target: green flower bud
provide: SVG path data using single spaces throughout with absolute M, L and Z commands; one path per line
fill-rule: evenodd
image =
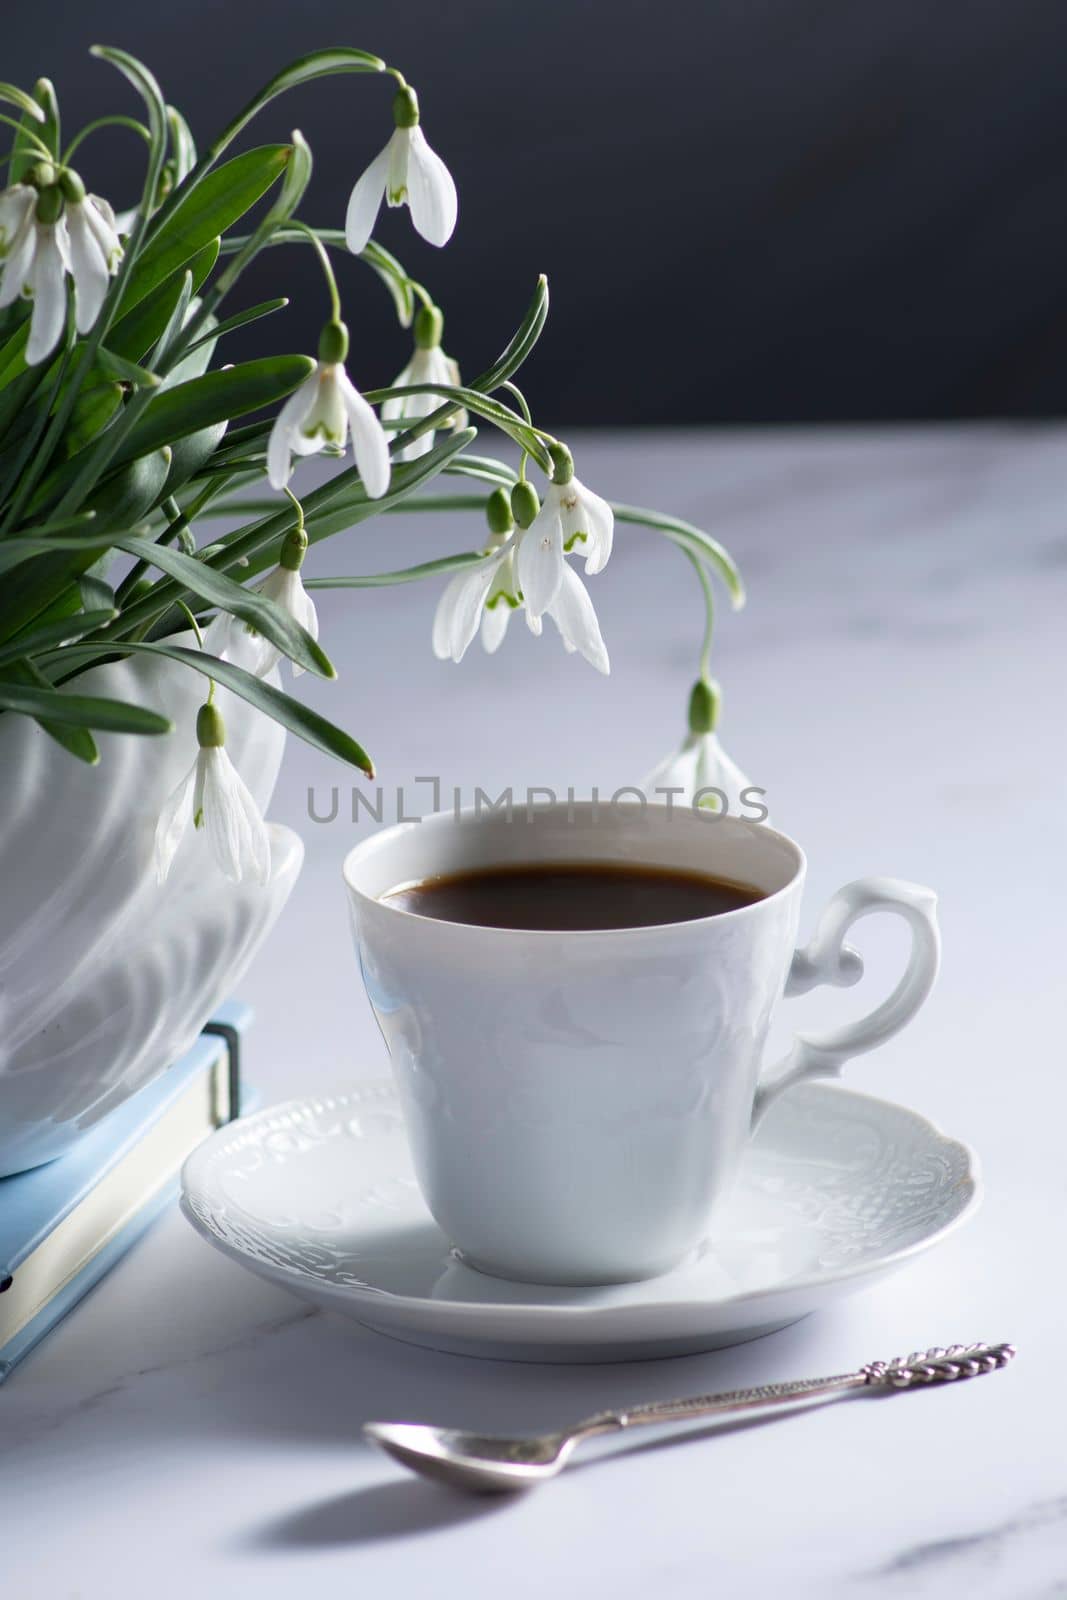
M 39 189 L 49 188 L 57 182 L 57 171 L 55 165 L 49 160 L 41 160 L 34 164 L 27 174 L 27 181 L 33 186 Z
M 540 510 L 540 501 L 536 489 L 528 482 L 523 480 L 516 483 L 511 490 L 511 509 L 516 523 L 522 529 L 529 528 Z
M 417 313 L 414 323 L 414 342 L 418 349 L 430 349 L 440 346 L 443 332 L 443 314 L 437 306 L 423 306 Z
M 223 747 L 225 743 L 225 731 L 223 719 L 216 706 L 210 701 L 202 705 L 198 711 L 196 728 L 198 744 L 202 749 Z
M 718 684 L 713 681 L 701 679 L 696 682 L 691 693 L 688 712 L 688 721 L 690 732 L 696 734 L 706 734 L 714 731 L 717 725 L 721 700 Z
M 36 207 L 36 217 L 39 222 L 47 224 L 57 223 L 63 213 L 64 207 L 63 195 L 58 185 L 54 185 L 40 190 Z
M 491 533 L 495 535 L 505 535 L 511 532 L 514 522 L 511 500 L 506 489 L 502 487 L 492 490 L 486 502 L 486 518 Z
M 324 365 L 333 365 L 343 363 L 347 357 L 349 346 L 349 337 L 346 325 L 339 321 L 330 321 L 324 326 L 320 335 L 318 350 L 318 361 Z
M 279 565 L 288 571 L 300 572 L 308 547 L 308 537 L 302 525 L 290 531 L 284 539 L 279 558 Z
M 573 458 L 568 448 L 562 444 L 557 442 L 549 445 L 549 454 L 552 464 L 552 483 L 559 485 L 564 485 L 571 481 L 574 475 L 574 467 Z
M 417 96 L 414 89 L 406 85 L 398 90 L 393 102 L 393 113 L 396 126 L 403 129 L 409 129 L 419 124 L 419 109 Z
M 65 200 L 76 204 L 84 201 L 86 193 L 84 183 L 76 172 L 68 168 L 59 175 L 59 185 Z

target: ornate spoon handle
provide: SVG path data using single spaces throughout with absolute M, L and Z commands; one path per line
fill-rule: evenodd
M 855 1372 L 822 1378 L 798 1380 L 682 1399 L 652 1402 L 592 1416 L 574 1428 L 576 1434 L 607 1431 L 626 1427 L 769 1407 L 822 1394 L 865 1388 L 908 1389 L 975 1377 L 1007 1365 L 1016 1353 L 1012 1344 L 978 1344 L 931 1348 L 886 1362 L 874 1361 Z

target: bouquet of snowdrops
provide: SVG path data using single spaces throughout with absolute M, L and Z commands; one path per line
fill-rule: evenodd
M 725 770 L 714 736 L 717 698 L 709 673 L 713 573 L 738 605 L 743 593 L 734 561 L 709 534 L 667 515 L 609 503 L 581 482 L 566 444 L 536 425 L 515 378 L 546 322 L 549 288 L 542 277 L 518 327 L 491 368 L 466 383 L 442 346 L 443 316 L 428 289 L 370 236 L 382 203 L 408 207 L 415 230 L 437 247 L 448 243 L 457 221 L 456 184 L 422 130 L 417 96 L 399 71 L 367 52 L 336 47 L 300 58 L 270 81 L 203 152 L 146 67 L 121 49 L 93 51 L 123 74 L 142 101 L 141 114 L 105 113 L 63 143 L 56 92 L 43 78 L 31 92 L 0 82 L 1 121 L 14 130 L 7 187 L 0 193 L 0 713 L 32 717 L 78 761 L 97 762 L 96 729 L 147 737 L 169 732 L 168 720 L 146 707 L 78 692 L 78 679 L 91 665 L 152 652 L 204 676 L 206 694 L 197 720 L 198 760 L 159 818 L 155 858 L 163 877 L 187 826 L 204 824 L 230 877 L 266 876 L 270 860 L 262 819 L 228 755 L 213 687 L 221 683 L 306 740 L 369 774 L 372 763 L 356 739 L 279 688 L 273 669 L 284 656 L 295 670 L 333 677 L 310 590 L 448 577 L 434 615 L 433 651 L 458 663 L 479 630 L 486 650 L 497 649 L 516 611 L 536 634 L 550 616 L 567 647 L 607 673 L 608 655 L 586 583 L 609 562 L 616 521 L 655 528 L 691 560 L 707 605 L 704 647 L 685 746 L 648 781 L 713 785 Z M 293 86 L 345 73 L 392 78 L 392 133 L 353 187 L 343 229 L 312 226 L 297 215 L 313 166 L 305 138 L 229 152 L 260 110 Z M 241 276 L 260 251 L 285 242 L 313 249 L 322 269 L 326 313 L 317 351 L 223 365 L 227 333 L 281 309 L 285 298 L 235 307 Z M 308 547 L 412 502 L 424 511 L 481 513 L 477 548 L 382 575 L 302 578 Z M 355 255 L 390 294 L 410 356 L 393 385 L 361 390 L 346 368 L 349 343 L 334 264 Z M 137 208 L 119 215 L 85 180 L 93 132 L 108 125 L 124 127 L 145 146 L 144 185 Z M 350 441 L 354 463 L 302 498 L 289 483 L 295 463 L 314 452 L 343 457 Z M 495 427 L 519 448 L 519 468 L 474 452 L 475 419 Z M 202 530 L 220 512 L 249 519 L 219 539 Z M 471 492 L 425 493 L 438 477 L 466 478 Z M 277 503 L 246 497 L 265 477 Z

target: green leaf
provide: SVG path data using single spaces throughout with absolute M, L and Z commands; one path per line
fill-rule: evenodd
M 292 62 L 265 85 L 226 128 L 208 155 L 217 157 L 264 107 L 275 98 L 291 89 L 325 76 L 350 73 L 384 72 L 387 64 L 380 58 L 367 52 L 347 47 L 332 47 L 313 52 Z
M 109 423 L 121 405 L 123 394 L 122 386 L 117 383 L 104 383 L 82 390 L 72 410 L 66 432 L 63 437 L 61 448 L 66 459 L 73 456 L 88 445 Z
M 315 578 L 303 581 L 306 589 L 320 589 L 371 588 L 398 585 L 461 570 L 481 563 L 486 558 L 478 552 L 466 552 L 390 572 L 365 575 Z
M 173 193 L 174 206 L 163 208 L 167 218 L 150 237 L 131 274 L 119 308 L 124 316 L 207 244 L 228 231 L 284 173 L 290 160 L 290 145 L 266 145 L 241 154 L 211 173 L 192 191 L 183 186 Z
M 400 399 L 419 394 L 434 395 L 451 402 L 450 410 L 466 409 L 493 423 L 523 448 L 547 471 L 550 463 L 546 447 L 537 433 L 518 413 L 474 387 L 434 383 L 419 383 L 366 391 L 365 397 L 370 404 L 377 405 L 395 398 Z M 399 438 L 406 442 L 429 431 L 428 424 L 420 420 Z
M 196 164 L 197 154 L 194 140 L 185 118 L 175 107 L 168 105 L 166 109 L 170 148 L 174 167 L 174 185 L 180 184 Z
M 8 644 L 0 647 L 0 667 L 23 656 L 31 656 L 63 645 L 103 626 L 115 616 L 114 607 L 100 610 L 79 612 L 73 616 L 38 625 L 22 634 Z
M 116 547 L 158 568 L 199 598 L 239 618 L 301 666 L 323 677 L 334 678 L 336 673 L 329 659 L 317 642 L 291 615 L 273 601 L 235 582 L 224 574 L 177 550 L 138 537 L 120 537 L 113 541 Z
M 35 100 L 27 93 L 16 86 L 0 81 L 0 101 L 13 105 L 31 117 L 31 119 L 43 125 L 46 120 L 45 113 Z
M 23 322 L 9 337 L 0 349 L 0 388 L 5 388 L 19 376 L 27 371 L 24 354 L 29 335 L 30 321 L 29 315 L 25 315 Z M 17 312 L 27 309 L 24 301 L 21 306 L 17 301 L 10 311 Z M 41 367 L 32 370 L 39 372 Z
M 111 47 L 91 46 L 90 54 L 113 65 L 124 75 L 144 101 L 148 114 L 150 131 L 154 137 L 165 138 L 167 130 L 166 107 L 158 84 L 154 76 L 146 66 L 127 52 Z
M 135 361 L 141 361 L 159 340 L 183 292 L 184 280 L 177 270 L 130 311 L 114 324 L 108 335 L 108 347 L 115 353 Z M 191 277 L 192 293 L 196 293 L 212 270 L 218 258 L 220 241 L 215 237 L 188 260 L 187 269 Z
M 78 580 L 78 587 L 82 604 L 86 611 L 100 610 L 109 613 L 108 621 L 118 613 L 115 591 L 107 583 L 87 573 Z
M 27 171 L 41 157 L 37 141 L 41 141 L 58 158 L 60 147 L 59 111 L 54 89 L 50 80 L 41 77 L 34 86 L 33 99 L 41 115 L 23 112 L 22 123 L 27 134 L 16 134 L 9 170 L 9 183 L 14 184 L 22 181 Z
M 156 374 L 101 345 L 98 349 L 95 362 L 99 368 L 110 376 L 139 388 L 157 388 L 161 380 Z
M 279 297 L 272 300 L 261 302 L 218 323 L 207 333 L 191 343 L 185 353 L 186 357 L 205 343 L 214 342 L 225 334 L 262 318 L 289 305 L 289 297 Z
M 172 463 L 163 490 L 161 498 L 172 495 L 209 461 L 218 445 L 226 434 L 227 422 L 220 422 L 176 441 L 172 448 Z
M 123 733 L 158 735 L 170 732 L 173 726 L 169 719 L 149 709 L 102 697 L 73 695 L 53 688 L 47 689 L 0 679 L 0 708 L 40 718 L 46 718 L 60 725 Z
M 120 641 L 106 653 L 143 653 L 159 655 L 188 666 L 230 690 L 314 747 L 358 768 L 371 778 L 375 776 L 372 761 L 356 740 L 310 708 L 245 670 L 208 653 L 162 642 L 140 642 Z M 74 644 L 64 651 L 65 658 L 75 658 L 84 654 L 98 659 L 102 653 L 99 646 L 85 646 Z
M 405 329 L 411 326 L 415 311 L 414 295 L 408 275 L 397 258 L 372 239 L 362 252 L 360 258 L 370 265 L 387 287 L 393 298 L 399 324 Z
M 277 403 L 296 389 L 314 369 L 314 362 L 306 356 L 273 356 L 204 375 L 155 394 L 141 421 L 117 452 L 117 462 L 133 458 L 209 426 Z
M 612 510 L 617 521 L 646 527 L 664 533 L 676 543 L 707 561 L 724 582 L 730 595 L 733 609 L 738 610 L 745 604 L 745 588 L 740 572 L 730 554 L 722 544 L 704 531 L 689 523 L 662 513 L 634 506 L 612 503 Z
M 99 764 L 99 752 L 94 739 L 88 729 L 71 727 L 45 719 L 36 719 L 40 727 L 63 748 L 88 765 Z M 31 661 L 21 660 L 13 663 L 8 667 L 6 675 L 11 681 L 50 690 L 51 686 Z
M 461 476 L 488 482 L 510 488 L 517 482 L 517 474 L 513 468 L 493 458 L 467 454 L 449 463 L 445 470 L 447 475 Z
M 295 212 L 304 195 L 312 174 L 313 162 L 311 149 L 298 129 L 291 134 L 292 149 L 278 197 L 261 226 L 265 229 L 269 229 L 289 219 Z
M 127 529 L 154 505 L 164 487 L 172 462 L 172 452 L 168 446 L 157 446 L 145 452 L 108 476 L 93 492 L 87 502 L 87 508 L 98 512 L 100 533 L 113 529 Z
M 156 200 L 159 181 L 166 152 L 168 130 L 165 104 L 157 81 L 148 68 L 128 52 L 110 47 L 92 46 L 89 53 L 112 65 L 125 76 L 144 102 L 147 111 L 150 139 L 149 156 L 139 210 L 139 219 L 134 228 L 133 253 L 137 253 L 145 222 Z

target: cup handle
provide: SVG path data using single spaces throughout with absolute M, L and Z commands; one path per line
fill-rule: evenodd
M 903 1028 L 926 1000 L 936 978 L 940 955 L 940 938 L 936 915 L 936 894 L 928 888 L 890 877 L 867 877 L 840 888 L 824 909 L 811 942 L 795 952 L 785 987 L 786 997 L 803 994 L 823 983 L 849 988 L 863 977 L 863 959 L 844 939 L 854 922 L 873 912 L 891 912 L 903 917 L 911 929 L 912 941 L 906 970 L 891 995 L 866 1016 L 833 1031 L 816 1037 L 798 1035 L 787 1055 L 757 1088 L 752 1115 L 753 1129 L 779 1094 L 801 1079 L 838 1076 L 847 1059 L 874 1048 Z

